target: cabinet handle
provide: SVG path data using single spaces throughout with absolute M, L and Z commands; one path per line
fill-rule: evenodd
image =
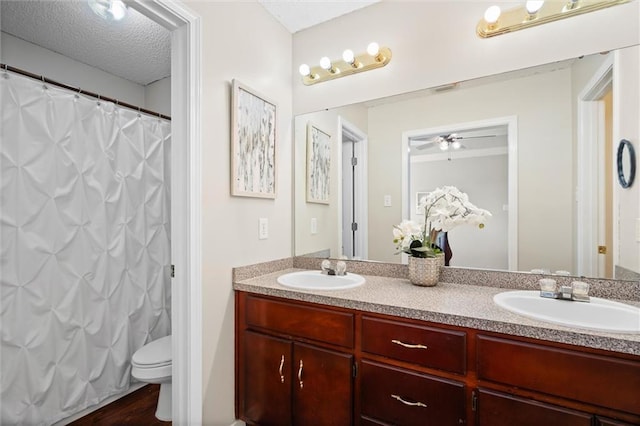
M 428 349 L 428 347 L 424 345 L 420 344 L 410 344 L 404 343 L 398 340 L 391 340 L 392 343 L 408 348 L 413 349 Z
M 392 393 L 391 397 L 404 404 L 410 406 L 415 406 L 420 407 L 427 408 L 427 405 L 421 402 L 410 402 L 406 401 L 401 397 L 397 395 L 393 394 Z
M 300 360 L 299 366 L 298 377 L 299 383 L 301 390 L 303 387 L 303 382 L 302 378 L 303 370 L 303 362 L 304 361 Z
M 283 368 L 285 361 L 285 357 L 286 356 L 282 355 L 279 367 L 279 372 L 281 383 L 285 383 L 285 378 L 283 374 Z

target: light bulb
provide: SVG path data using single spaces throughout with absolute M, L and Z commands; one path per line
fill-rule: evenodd
M 495 5 L 493 5 L 488 8 L 485 12 L 484 17 L 485 21 L 490 24 L 495 24 L 499 18 L 501 13 L 501 10 L 499 6 Z
M 527 11 L 530 15 L 534 15 L 535 14 L 540 10 L 544 3 L 544 0 L 530 0 L 526 2 L 525 6 Z
M 330 70 L 332 67 L 331 60 L 327 57 L 325 56 L 320 59 L 320 67 L 326 70 Z
M 301 64 L 299 68 L 299 72 L 303 77 L 306 76 L 310 75 L 310 67 L 306 64 Z
M 124 17 L 126 13 L 127 7 L 121 0 L 88 0 L 88 4 L 90 7 L 97 15 L 106 20 L 111 21 L 111 20 L 116 21 L 120 20 Z
M 110 11 L 112 16 L 114 20 L 118 21 L 124 18 L 124 17 L 126 13 L 126 5 L 120 0 L 113 0 L 111 3 L 110 7 Z
M 439 145 L 441 150 L 446 151 L 448 149 L 449 145 L 447 141 L 445 140 L 444 140 L 439 143 Z
M 461 144 L 460 142 L 456 140 L 457 141 L 452 142 L 451 147 L 455 150 L 459 149 L 461 148 Z
M 379 53 L 379 47 L 378 43 L 374 42 L 373 42 L 369 44 L 367 48 L 367 53 L 371 56 L 377 56 Z
M 354 53 L 352 50 L 348 49 L 346 49 L 343 53 L 342 57 L 344 61 L 352 65 L 355 59 Z

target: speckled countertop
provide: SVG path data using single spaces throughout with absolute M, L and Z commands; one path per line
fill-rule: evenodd
M 364 285 L 351 289 L 330 291 L 318 290 L 298 290 L 285 287 L 277 283 L 277 277 L 281 274 L 300 270 L 285 263 L 283 269 L 250 278 L 235 276 L 233 286 L 235 290 L 352 309 L 368 312 L 379 313 L 495 332 L 570 344 L 636 355 L 640 355 L 640 334 L 618 334 L 571 328 L 535 320 L 512 313 L 496 305 L 492 300 L 495 294 L 505 291 L 505 288 L 441 282 L 435 287 L 421 287 L 412 285 L 407 279 L 365 275 L 366 281 Z M 623 302 L 640 307 L 640 302 L 627 300 Z

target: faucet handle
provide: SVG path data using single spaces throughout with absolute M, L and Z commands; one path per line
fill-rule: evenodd
M 571 283 L 572 289 L 573 299 L 580 301 L 589 301 L 590 299 L 588 295 L 589 288 L 589 284 L 585 282 L 579 281 L 574 281 Z
M 321 263 L 321 272 L 324 274 L 331 275 L 335 275 L 335 270 L 332 268 L 330 260 L 326 259 L 324 259 Z
M 347 267 L 345 262 L 343 261 L 338 261 L 336 264 L 336 275 L 345 275 L 346 273 L 346 269 Z

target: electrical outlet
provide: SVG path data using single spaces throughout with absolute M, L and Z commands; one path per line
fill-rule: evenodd
M 385 195 L 384 198 L 384 207 L 390 207 L 392 206 L 391 195 Z
M 311 218 L 311 234 L 313 235 L 317 234 L 318 230 L 317 229 L 317 218 Z
M 268 238 L 268 219 L 266 218 L 259 218 L 259 240 L 263 240 Z

